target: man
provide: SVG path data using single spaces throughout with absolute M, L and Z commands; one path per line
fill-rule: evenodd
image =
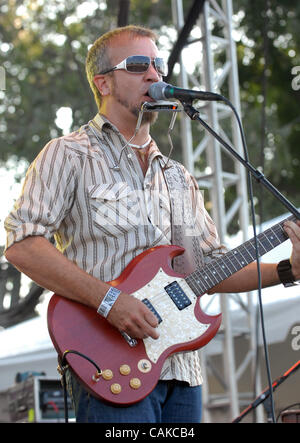
M 99 114 L 87 125 L 67 136 L 51 141 L 43 150 L 28 170 L 22 194 L 6 221 L 7 237 L 6 259 L 41 286 L 61 295 L 88 305 L 99 312 L 111 325 L 135 338 L 158 337 L 157 319 L 143 303 L 127 293 L 115 291 L 106 282 L 115 279 L 133 258 L 150 247 L 172 243 L 171 203 L 163 169 L 164 159 L 149 133 L 154 114 L 145 114 L 141 127 L 132 141 L 141 103 L 151 100 L 147 94 L 150 84 L 161 80 L 166 68 L 159 56 L 152 30 L 131 26 L 111 31 L 97 40 L 89 51 L 86 64 L 88 78 L 99 109 Z M 186 354 L 171 356 L 164 365 L 159 383 L 152 393 L 139 403 L 128 407 L 116 407 L 102 402 L 87 394 L 71 372 L 69 385 L 75 402 L 77 420 L 89 422 L 199 422 L 201 415 L 201 375 L 198 352 L 191 352 Z M 181 165 L 179 172 L 184 179 L 192 208 L 196 214 L 194 243 L 199 246 L 192 251 L 202 263 L 222 254 L 215 226 L 205 210 L 202 198 L 193 179 Z M 242 292 L 257 288 L 257 270 L 255 264 L 251 264 L 215 287 L 212 292 Z M 300 223 L 286 223 L 286 230 L 293 244 L 292 272 L 295 279 L 300 279 Z M 143 223 L 137 224 L 128 217 L 126 224 L 115 222 L 122 214 L 118 210 L 132 201 L 146 212 Z M 262 285 L 266 287 L 280 283 L 276 264 L 262 264 Z M 149 188 L 159 190 L 160 199 L 151 199 Z M 143 190 L 145 202 L 138 201 L 134 195 Z M 187 254 L 185 269 L 194 267 Z M 159 213 L 161 223 L 155 223 L 153 213 Z M 56 249 L 49 241 L 54 234 L 56 242 Z M 107 301 L 107 293 L 113 301 L 112 307 Z M 110 211 L 113 222 L 108 223 Z M 126 196 L 126 204 L 121 199 Z

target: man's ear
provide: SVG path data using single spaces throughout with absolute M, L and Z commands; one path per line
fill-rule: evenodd
M 97 74 L 99 75 L 95 75 L 93 80 L 102 97 L 103 96 L 106 96 L 110 94 L 111 92 L 111 87 L 109 79 L 109 76 L 105 75 Z

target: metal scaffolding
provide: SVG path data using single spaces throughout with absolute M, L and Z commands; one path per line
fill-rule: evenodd
M 217 226 L 221 240 L 225 244 L 228 237 L 228 227 L 234 221 L 242 232 L 244 242 L 248 237 L 248 199 L 246 173 L 244 167 L 221 147 L 215 138 L 200 128 L 192 126 L 190 118 L 182 114 L 181 125 L 183 160 L 185 165 L 195 176 L 201 189 L 208 193 L 212 216 Z M 227 408 L 227 416 L 231 419 L 239 415 L 243 400 L 247 405 L 255 393 L 238 393 L 238 380 L 250 365 L 256 384 L 256 393 L 260 390 L 260 381 L 255 370 L 255 353 L 256 347 L 252 295 L 248 294 L 244 303 L 240 296 L 236 295 L 217 295 L 223 318 L 223 325 L 218 337 L 222 340 L 223 352 L 223 373 L 218 375 L 219 381 L 225 390 L 219 394 L 211 394 L 208 379 L 208 373 L 216 373 L 204 347 L 201 352 L 204 381 L 203 388 L 204 422 L 212 421 L 211 412 L 216 406 Z M 180 75 L 179 80 L 181 88 L 194 88 L 221 93 L 223 88 L 226 92 L 221 95 L 227 96 L 241 116 L 237 60 L 232 21 L 233 13 L 231 0 L 206 0 L 196 24 L 187 41 L 188 47 L 193 44 L 199 55 L 196 69 L 191 75 L 185 68 L 183 51 L 180 55 Z M 219 102 L 206 102 L 200 108 L 201 118 L 243 156 L 242 144 L 237 122 L 229 108 Z M 247 313 L 248 322 L 243 331 L 237 331 L 231 321 L 231 303 L 233 298 Z M 234 337 L 241 333 L 248 335 L 249 349 L 242 363 L 237 367 L 234 349 Z M 178 33 L 183 29 L 184 23 L 182 0 L 172 0 L 173 20 Z M 229 208 L 225 204 L 225 194 L 229 191 L 234 196 Z M 256 421 L 262 421 L 261 410 L 257 410 Z

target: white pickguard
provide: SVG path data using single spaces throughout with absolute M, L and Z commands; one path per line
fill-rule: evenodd
M 163 352 L 168 348 L 176 344 L 188 342 L 201 336 L 208 329 L 210 325 L 200 323 L 195 317 L 194 312 L 195 306 L 199 301 L 184 279 L 174 277 L 167 275 L 161 268 L 154 278 L 148 284 L 138 291 L 132 294 L 140 300 L 147 298 L 151 303 L 163 320 L 158 326 L 158 330 L 160 337 L 156 340 L 149 338 L 143 340 L 149 360 L 155 363 Z M 192 303 L 187 307 L 180 311 L 164 289 L 165 285 L 166 286 L 176 280 Z

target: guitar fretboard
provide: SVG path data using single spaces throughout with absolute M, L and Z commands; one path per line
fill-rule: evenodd
M 200 269 L 197 270 L 185 278 L 186 281 L 196 295 L 200 295 L 204 294 L 210 289 L 249 264 L 256 260 L 256 254 L 255 239 L 253 238 L 243 244 L 209 263 Z M 296 217 L 292 216 L 275 225 L 263 232 L 257 235 L 257 245 L 259 258 L 276 247 L 288 239 L 287 235 L 283 228 L 284 222 L 289 219 L 293 219 Z

